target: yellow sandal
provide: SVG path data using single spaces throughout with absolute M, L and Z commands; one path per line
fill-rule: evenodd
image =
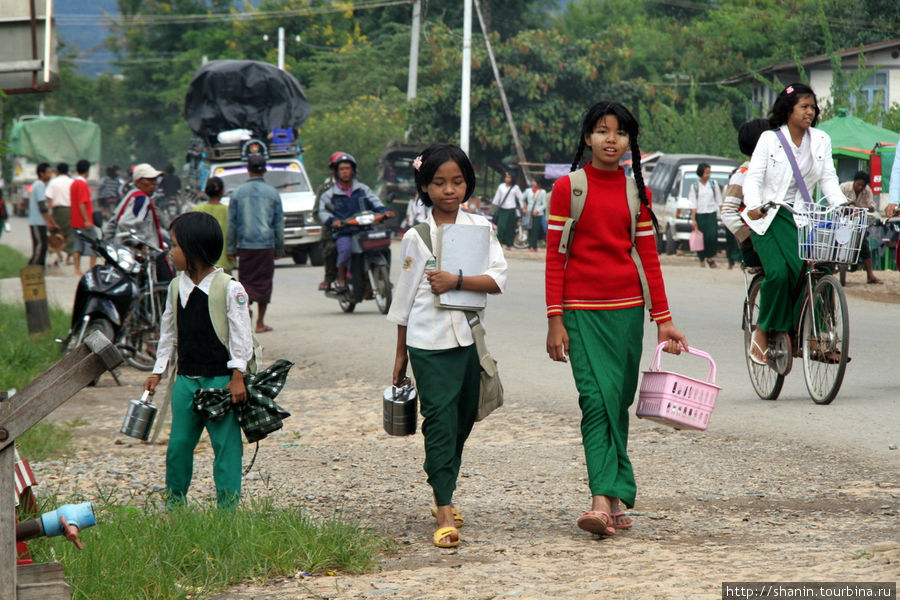
M 459 532 L 456 527 L 450 526 L 440 528 L 434 533 L 433 542 L 436 547 L 443 548 L 453 548 L 459 546 L 460 542 Z M 450 537 L 454 532 L 456 535 L 456 540 L 452 540 L 449 542 L 440 542 L 444 538 Z
M 456 508 L 451 506 L 451 510 L 454 520 L 455 527 L 460 528 L 465 524 L 465 520 L 461 515 Z M 431 513 L 433 517 L 437 518 L 438 511 L 437 506 L 431 506 Z

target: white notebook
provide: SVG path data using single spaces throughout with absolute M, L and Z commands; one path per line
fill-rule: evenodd
M 482 226 L 461 224 L 445 224 L 438 229 L 437 240 L 437 269 L 455 274 L 461 269 L 463 276 L 475 276 L 484 274 L 488 270 L 489 262 L 491 228 Z M 486 293 L 466 290 L 451 290 L 436 297 L 435 302 L 438 307 L 471 310 L 480 310 L 486 307 Z

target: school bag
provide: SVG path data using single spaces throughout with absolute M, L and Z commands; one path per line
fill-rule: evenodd
M 484 328 L 476 311 L 463 311 L 471 329 L 479 360 L 480 368 L 479 402 L 475 421 L 481 421 L 495 410 L 503 405 L 504 390 L 500 379 L 496 360 L 491 355 L 486 346 Z M 428 222 L 423 222 L 413 227 L 430 252 L 434 254 L 430 231 L 430 226 Z
M 217 337 L 224 346 L 228 349 L 228 336 L 229 330 L 227 314 L 225 308 L 225 303 L 228 284 L 232 276 L 222 271 L 218 271 L 214 277 L 210 287 L 208 303 L 210 318 Z M 262 360 L 262 348 L 256 336 L 251 331 L 253 351 L 253 355 L 247 365 L 247 373 L 256 373 Z M 186 276 L 182 273 L 170 280 L 167 299 L 173 315 L 176 315 L 180 278 Z M 177 316 L 173 320 L 175 331 L 175 339 L 177 345 Z
M 568 174 L 570 182 L 570 216 L 566 219 L 558 248 L 558 252 L 568 257 L 570 245 L 586 202 L 587 184 L 588 184 L 586 171 L 582 168 Z M 649 287 L 641 260 L 635 245 L 635 240 L 637 224 L 640 213 L 641 203 L 636 183 L 632 177 L 626 176 L 626 193 L 629 209 L 632 216 L 631 225 L 631 256 L 637 268 L 645 306 L 649 309 L 652 305 L 650 299 Z

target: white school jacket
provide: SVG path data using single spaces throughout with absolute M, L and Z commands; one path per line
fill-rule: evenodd
M 742 213 L 745 220 L 757 234 L 764 234 L 780 208 L 776 206 L 769 209 L 765 217 L 757 220 L 751 220 L 745 216 L 748 212 L 771 200 L 794 203 L 795 198 L 785 198 L 787 191 L 794 179 L 793 171 L 786 153 L 774 131 L 765 131 L 760 137 L 750 161 L 743 185 L 744 202 L 747 209 Z M 811 174 L 804 180 L 812 196 L 816 184 L 821 187 L 822 194 L 831 205 L 844 203 L 846 199 L 841 191 L 832 158 L 832 147 L 830 137 L 823 131 L 812 127 L 808 130 L 810 137 L 810 146 L 814 165 Z M 780 128 L 790 144 L 790 134 L 786 124 Z M 798 191 L 796 198 L 801 198 Z

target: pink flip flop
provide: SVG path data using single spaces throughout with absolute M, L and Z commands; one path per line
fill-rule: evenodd
M 633 524 L 632 519 L 624 512 L 618 512 L 610 514 L 611 520 L 611 526 L 615 529 L 619 529 L 626 530 L 631 528 Z
M 612 525 L 612 519 L 609 513 L 604 511 L 586 511 L 581 515 L 577 521 L 577 526 L 581 529 L 598 535 L 602 537 L 614 536 L 616 532 Z

